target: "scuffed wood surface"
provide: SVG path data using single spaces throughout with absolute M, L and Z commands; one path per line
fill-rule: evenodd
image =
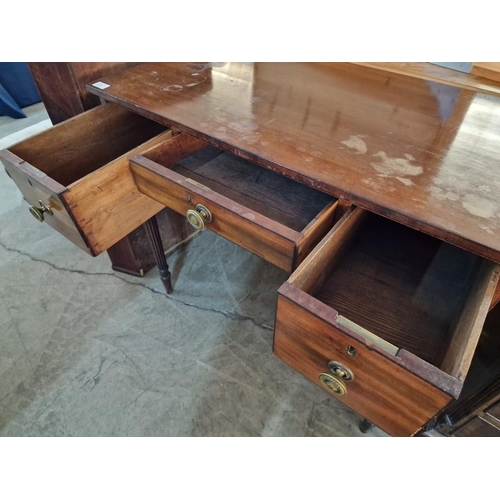
M 397 221 L 428 233 L 500 263 L 500 199 L 497 195 L 500 184 L 500 98 L 452 86 L 352 64 L 313 63 L 227 63 L 205 64 L 179 63 L 148 63 L 102 79 L 109 87 L 103 90 L 88 85 L 89 91 L 125 106 L 152 119 L 171 126 L 300 181 Z

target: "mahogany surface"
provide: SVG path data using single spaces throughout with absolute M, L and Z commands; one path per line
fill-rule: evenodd
M 473 91 L 347 63 L 217 63 L 213 64 L 173 63 L 147 63 L 100 80 L 111 86 L 101 90 L 89 85 L 89 91 L 159 122 L 176 128 L 335 196 L 342 196 L 360 206 L 443 239 L 500 263 L 500 198 L 497 194 L 500 186 L 500 98 Z

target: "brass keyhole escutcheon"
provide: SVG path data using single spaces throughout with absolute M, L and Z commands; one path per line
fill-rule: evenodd
M 30 213 L 40 222 L 43 222 L 45 217 L 45 213 L 53 214 L 50 208 L 50 207 L 46 205 L 43 201 L 39 200 L 39 203 L 40 207 L 35 207 L 37 206 L 30 205 L 29 208 Z
M 351 356 L 355 356 L 357 354 L 357 350 L 353 347 L 354 346 L 348 345 L 346 349 L 347 354 Z
M 335 361 L 329 361 L 328 366 L 333 375 L 342 380 L 348 382 L 354 380 L 354 375 L 352 371 L 346 366 L 339 362 Z
M 347 393 L 347 389 L 343 382 L 330 373 L 320 373 L 319 378 L 320 382 L 327 391 L 336 396 L 341 397 L 345 396 Z
M 209 209 L 203 205 L 199 204 L 196 206 L 196 210 L 190 209 L 187 212 L 187 217 L 188 221 L 194 228 L 198 230 L 203 230 L 205 227 L 205 223 L 212 222 L 212 215 Z

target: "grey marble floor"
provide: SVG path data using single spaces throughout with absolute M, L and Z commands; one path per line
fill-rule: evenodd
M 113 272 L 106 254 L 91 258 L 44 224 L 37 223 L 29 213 L 25 201 L 0 167 L 0 435 L 7 436 L 360 436 L 358 416 L 272 355 L 272 339 L 277 287 L 287 279 L 286 273 L 208 231 L 201 234 L 170 258 L 175 290 L 173 295 L 166 297 L 156 270 L 141 279 Z M 372 429 L 367 436 L 384 436 L 380 430 Z

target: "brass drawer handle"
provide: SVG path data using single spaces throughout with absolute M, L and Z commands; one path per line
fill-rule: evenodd
M 196 210 L 190 209 L 187 212 L 187 217 L 188 221 L 194 228 L 198 230 L 203 230 L 205 227 L 205 223 L 212 222 L 212 215 L 209 209 L 203 205 L 199 204 L 196 206 Z
M 46 212 L 52 215 L 52 212 L 49 206 L 46 205 L 43 201 L 39 200 L 39 202 L 40 208 L 37 207 L 32 205 L 29 206 L 29 210 L 32 215 L 40 222 L 44 222 L 44 215 Z
M 341 363 L 336 361 L 330 361 L 328 364 L 330 371 L 338 378 L 343 380 L 347 382 L 354 380 L 354 375 L 352 371 L 347 367 Z
M 320 373 L 319 378 L 321 383 L 326 390 L 336 396 L 341 397 L 345 396 L 347 393 L 346 387 L 342 381 L 338 379 L 330 373 Z

